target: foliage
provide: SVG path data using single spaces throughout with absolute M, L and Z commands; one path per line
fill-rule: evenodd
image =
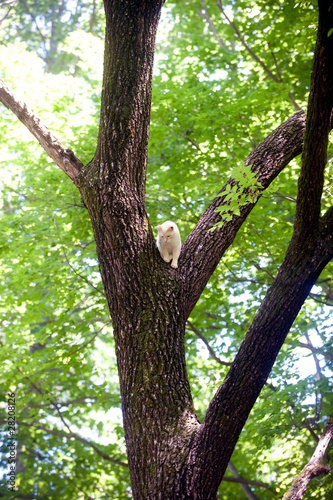
M 5 394 L 15 391 L 17 400 L 18 446 L 22 471 L 19 475 L 19 494 L 51 498 L 131 498 L 128 469 L 100 457 L 89 442 L 114 460 L 126 462 L 120 410 L 120 400 L 113 340 L 88 215 L 70 181 L 52 163 L 6 109 L 0 124 L 2 189 L 0 265 L 1 363 L 1 417 L 6 415 Z M 230 175 L 241 181 L 239 166 L 255 146 L 294 111 L 296 105 L 306 107 L 317 12 L 312 2 L 231 1 L 224 11 L 237 27 L 247 45 L 262 63 L 254 59 L 214 1 L 177 1 L 165 5 L 157 48 L 149 155 L 147 203 L 151 223 L 170 218 L 178 222 L 184 240 L 211 199 L 218 193 Z M 332 325 L 330 314 L 333 303 L 332 265 L 326 268 L 297 318 L 266 385 L 249 418 L 232 458 L 240 474 L 247 479 L 261 481 L 266 485 L 251 487 L 260 500 L 273 499 L 275 490 L 280 497 L 312 453 L 327 415 L 332 415 Z M 3 22 L 6 45 L 1 47 L 0 77 L 17 89 L 61 140 L 87 163 L 93 155 L 97 136 L 101 70 L 101 31 L 89 30 L 89 20 L 85 15 L 92 6 L 78 1 L 75 11 L 65 3 L 70 20 L 55 15 L 61 2 L 36 2 L 26 1 L 31 16 L 19 1 Z M 198 415 L 203 418 L 208 402 L 223 378 L 282 260 L 292 232 L 299 165 L 298 158 L 285 169 L 261 197 L 233 245 L 212 277 L 189 319 L 186 341 L 188 371 Z M 58 35 L 51 67 L 48 62 L 43 39 L 33 21 L 37 19 L 48 37 L 55 22 Z M 306 498 L 330 499 L 333 492 L 330 477 L 310 485 Z M 238 485 L 223 481 L 219 494 L 220 499 L 247 498 Z M 6 430 L 4 426 L 1 465 L 6 468 Z M 198 333 L 204 336 L 218 360 L 212 358 Z M 71 431 L 88 442 L 63 435 Z M 327 179 L 327 200 L 332 192 Z M 19 31 L 21 42 L 13 42 Z M 61 436 L 44 430 L 61 431 Z

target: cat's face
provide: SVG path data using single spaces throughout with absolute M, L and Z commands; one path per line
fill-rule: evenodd
M 168 241 L 171 237 L 174 231 L 174 227 L 173 225 L 169 225 L 166 227 L 162 227 L 165 225 L 163 224 L 164 225 L 159 225 L 155 228 L 158 230 L 160 238 L 165 241 Z

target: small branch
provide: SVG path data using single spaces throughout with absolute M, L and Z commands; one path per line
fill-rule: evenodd
M 27 12 L 30 16 L 34 23 L 35 23 L 36 29 L 40 36 L 43 43 L 44 49 L 46 53 L 47 51 L 46 45 L 47 43 L 47 37 L 44 35 L 43 34 L 40 29 L 36 18 L 32 13 L 29 8 L 27 4 L 24 0 L 20 0 L 23 4 L 26 9 Z
M 252 225 L 254 224 L 248 223 L 250 229 L 256 234 L 263 244 L 266 250 L 274 265 L 277 267 L 277 264 L 275 259 L 273 255 L 270 250 L 269 246 L 267 245 L 267 241 L 261 236 L 260 232 L 255 229 L 255 226 Z
M 237 469 L 234 464 L 230 461 L 228 467 L 229 470 L 234 477 L 232 478 L 222 478 L 224 479 L 234 481 L 238 483 L 249 500 L 259 500 L 259 499 L 252 491 L 249 486 L 250 482 L 246 480 L 238 473 Z
M 254 480 L 250 480 L 240 477 L 234 477 L 224 476 L 222 480 L 222 481 L 227 482 L 237 483 L 241 485 L 248 485 L 260 487 L 268 489 L 273 492 L 274 495 L 276 495 L 276 492 L 272 490 L 272 488 L 266 483 L 259 481 Z M 259 498 L 252 494 L 254 496 L 248 498 L 255 498 L 255 499 Z
M 297 111 L 298 111 L 302 109 L 297 103 L 292 93 L 290 92 L 288 92 L 288 97 L 290 100 L 296 112 Z
M 330 302 L 328 302 L 317 297 L 321 297 L 320 295 L 312 293 L 310 293 L 309 296 L 311 299 L 318 303 L 328 306 L 333 307 L 333 304 Z
M 83 275 L 78 272 L 71 264 L 69 260 L 65 251 L 61 251 L 65 259 L 67 264 L 74 273 L 90 286 L 99 293 L 102 294 L 105 298 L 105 293 L 92 283 Z M 57 224 L 55 216 L 54 218 L 54 222 L 55 226 L 58 236 L 60 242 L 62 243 L 61 240 L 60 233 Z
M 223 9 L 221 0 L 216 0 L 217 7 L 218 7 L 224 17 L 235 32 L 239 40 L 244 47 L 253 59 L 259 63 L 264 70 L 268 77 L 272 79 L 275 83 L 282 83 L 281 78 L 277 78 L 271 71 L 267 66 L 253 51 L 248 45 L 241 34 L 236 25 L 227 15 Z
M 71 430 L 68 424 L 67 424 L 60 411 L 58 404 L 55 402 L 50 398 L 49 400 L 51 404 L 57 413 L 64 426 L 67 428 L 70 433 L 71 433 Z M 28 381 L 29 381 L 31 385 L 36 391 L 38 393 L 43 397 L 44 395 L 43 391 L 33 382 L 31 380 L 29 377 L 26 377 Z M 18 370 L 21 374 L 23 372 L 18 368 Z
M 283 81 L 282 73 L 277 63 L 277 61 L 273 50 L 272 49 L 270 44 L 268 42 L 268 46 L 272 56 L 274 63 L 274 65 L 276 69 L 276 71 L 281 81 Z
M 83 166 L 82 162 L 78 159 L 70 149 L 64 149 L 60 142 L 32 111 L 28 107 L 26 103 L 15 97 L 11 89 L 6 85 L 4 81 L 0 79 L 0 100 L 4 105 L 6 107 L 11 110 L 36 138 L 47 153 L 54 161 L 71 179 L 75 185 L 77 176 Z
M 313 455 L 309 462 L 293 481 L 291 488 L 285 493 L 282 500 L 301 500 L 306 490 L 310 480 L 321 475 L 327 475 L 330 471 L 330 466 L 322 463 L 327 448 L 331 439 L 333 439 L 333 430 L 332 419 L 328 418 L 326 425 Z
M 313 358 L 316 366 L 316 377 L 319 382 L 322 378 L 322 375 L 318 358 L 316 355 L 315 351 L 313 349 L 313 345 L 307 332 L 305 331 L 304 335 L 305 335 L 307 342 L 307 344 L 312 353 Z
M 274 53 L 269 43 L 268 42 L 268 46 L 272 55 L 272 56 L 276 70 L 277 73 L 281 81 L 281 83 L 285 83 L 282 76 L 282 73 L 277 63 L 277 61 Z M 297 103 L 292 93 L 290 92 L 288 92 L 288 97 L 291 101 L 295 110 L 296 111 L 297 111 L 301 110 L 300 106 Z
M 96 0 L 93 0 L 93 9 L 92 13 L 90 17 L 89 24 L 89 33 L 93 33 L 93 31 L 97 16 L 96 13 L 97 8 L 96 4 Z
M 276 70 L 278 77 L 270 70 L 263 60 L 258 57 L 248 45 L 234 22 L 232 22 L 223 9 L 221 0 L 216 0 L 216 4 L 219 9 L 224 17 L 235 32 L 239 40 L 249 54 L 263 69 L 269 78 L 273 80 L 276 83 L 284 83 L 281 72 L 279 68 L 274 54 L 269 44 L 268 45 L 271 52 Z M 302 110 L 297 103 L 292 93 L 288 91 L 288 96 L 296 112 Z
M 202 152 L 200 148 L 196 143 L 196 142 L 189 137 L 187 135 L 180 132 L 176 132 L 176 134 L 180 135 L 182 137 L 190 143 L 196 149 L 202 154 Z
M 69 356 L 71 356 L 80 351 L 87 345 L 93 341 L 96 337 L 102 330 L 103 328 L 111 323 L 111 320 L 109 320 L 109 321 L 102 325 L 102 327 L 97 330 L 90 339 L 74 351 L 69 354 Z
M 333 354 L 329 354 L 325 352 L 324 352 L 322 348 L 317 348 L 311 345 L 300 342 L 299 341 L 299 345 L 300 347 L 308 349 L 317 354 L 319 354 L 323 356 L 326 359 L 332 362 L 333 362 Z
M 321 229 L 323 234 L 332 234 L 333 232 L 333 207 L 332 205 L 323 216 L 320 221 L 321 225 Z
M 15 0 L 11 2 L 4 2 L 3 6 L 4 5 L 9 5 L 9 8 L 7 12 L 0 20 L 0 26 L 5 19 L 6 19 L 10 12 L 13 8 L 17 2 L 19 0 Z
M 206 21 L 218 44 L 221 49 L 226 53 L 230 53 L 230 51 L 226 45 L 223 42 L 219 35 L 211 18 L 208 13 L 207 7 L 204 0 L 200 0 L 201 5 L 202 9 L 197 9 L 198 14 Z
M 100 456 L 104 459 L 110 462 L 124 467 L 128 467 L 127 463 L 112 458 L 101 450 L 93 443 L 73 432 L 68 433 L 62 431 L 56 430 L 32 423 L 25 422 L 21 421 L 16 421 L 17 424 L 38 429 L 50 434 L 68 439 L 73 438 L 87 446 L 91 448 Z M 5 418 L 0 420 L 1 423 L 8 423 L 8 419 Z
M 78 272 L 77 271 L 70 263 L 65 253 L 63 251 L 63 254 L 68 265 L 75 274 L 95 290 L 99 293 L 103 295 L 105 298 L 105 293 L 93 284 L 83 275 Z
M 223 361 L 218 357 L 217 357 L 215 353 L 205 338 L 194 326 L 189 320 L 187 320 L 187 324 L 192 332 L 199 338 L 203 341 L 207 348 L 212 358 L 220 364 L 226 366 L 231 366 L 232 363 Z

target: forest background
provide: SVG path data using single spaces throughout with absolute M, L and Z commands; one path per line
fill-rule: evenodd
M 5 394 L 16 392 L 18 431 L 18 490 L 22 498 L 132 498 L 121 418 L 121 406 L 112 329 L 98 267 L 89 215 L 72 183 L 53 163 L 11 112 L 2 107 L 0 124 L 1 148 L 0 334 L 1 388 L 0 418 L 6 418 Z M 147 208 L 152 225 L 171 219 L 178 223 L 183 241 L 226 179 L 242 165 L 246 157 L 267 135 L 298 109 L 306 109 L 316 34 L 317 8 L 312 2 L 238 1 L 226 3 L 223 12 L 213 0 L 167 2 L 163 9 L 156 48 L 147 186 Z M 333 281 L 331 263 L 323 272 L 294 323 L 267 382 L 243 430 L 219 493 L 220 499 L 279 498 L 311 456 L 328 415 L 333 415 L 332 330 Z M 93 157 L 97 139 L 103 63 L 104 18 L 101 1 L 2 1 L 0 13 L 0 75 L 29 105 L 66 146 L 75 151 L 84 164 Z M 224 377 L 255 314 L 282 261 L 292 234 L 300 159 L 296 158 L 265 191 L 210 281 L 187 322 L 186 355 L 188 374 L 198 416 L 203 418 L 208 403 Z M 311 482 L 304 498 L 333 499 L 332 475 Z M 330 150 L 322 210 L 331 206 L 333 173 L 332 154 Z M 1 469 L 6 469 L 7 447 L 3 439 Z M 7 496 L 4 476 L 0 488 L 0 495 Z

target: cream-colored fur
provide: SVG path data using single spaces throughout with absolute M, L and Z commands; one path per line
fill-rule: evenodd
M 180 252 L 181 247 L 181 243 L 180 234 L 178 228 L 176 224 L 170 221 L 165 221 L 162 225 L 158 225 L 156 228 L 158 231 L 157 242 L 157 246 L 160 252 L 161 256 L 165 262 L 171 262 L 171 267 L 176 268 L 178 267 L 178 260 Z

